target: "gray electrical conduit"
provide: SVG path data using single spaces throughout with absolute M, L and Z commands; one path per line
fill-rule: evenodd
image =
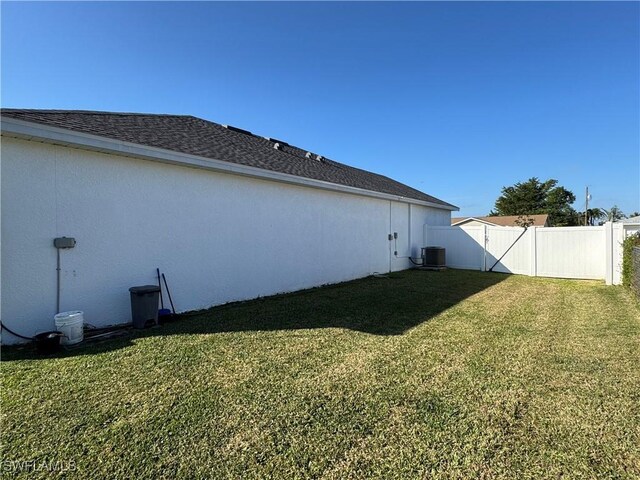
M 398 256 L 397 253 L 397 237 L 394 237 L 394 254 L 396 258 L 403 259 L 409 259 L 411 263 L 418 266 L 422 266 L 424 264 L 416 262 L 415 262 L 411 256 Z
M 56 272 L 57 276 L 56 299 L 56 313 L 60 313 L 60 301 L 61 279 L 61 267 L 60 248 L 56 248 L 57 254 L 57 263 Z
M 406 259 L 411 260 L 409 261 L 415 265 L 420 266 L 424 265 L 423 264 L 418 262 L 416 262 L 412 259 L 414 258 L 410 256 L 398 256 L 396 253 L 395 257 L 399 259 Z
M 411 261 L 414 265 L 420 266 L 424 265 L 422 263 L 416 262 L 412 259 L 414 258 L 410 256 L 398 256 L 396 253 L 395 257 L 399 259 L 407 259 Z

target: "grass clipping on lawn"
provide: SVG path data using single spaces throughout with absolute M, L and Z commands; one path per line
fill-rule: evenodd
M 627 289 L 605 286 L 600 282 L 556 280 L 464 271 L 428 272 L 406 271 L 383 278 L 373 278 L 216 308 L 177 323 L 47 359 L 22 358 L 19 352 L 4 351 L 2 365 L 2 451 L 3 475 L 12 467 L 11 478 L 50 478 L 57 473 L 66 478 L 400 478 L 640 478 L 640 307 Z M 62 473 L 33 468 L 17 469 L 15 461 L 72 461 L 74 469 Z

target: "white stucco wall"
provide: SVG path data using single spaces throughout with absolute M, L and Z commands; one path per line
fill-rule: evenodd
M 3 323 L 24 336 L 52 329 L 56 298 L 56 250 L 51 243 L 56 236 L 76 237 L 77 247 L 62 251 L 61 310 L 84 310 L 86 322 L 97 326 L 130 322 L 129 286 L 156 283 L 156 266 L 166 273 L 177 309 L 183 311 L 362 277 L 377 272 L 410 268 L 409 260 L 394 257 L 395 242 L 389 242 L 387 234 L 398 231 L 398 256 L 417 255 L 422 244 L 422 224 L 449 225 L 450 211 L 412 205 L 409 222 L 409 204 L 268 181 L 11 138 L 2 137 L 1 313 Z M 3 332 L 2 343 L 15 342 L 15 337 Z

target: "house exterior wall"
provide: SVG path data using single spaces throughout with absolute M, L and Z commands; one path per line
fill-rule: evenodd
M 156 266 L 166 273 L 177 310 L 184 311 L 357 278 L 380 272 L 410 268 L 410 260 L 393 256 L 396 243 L 388 241 L 388 234 L 396 231 L 404 252 L 418 252 L 422 244 L 422 224 L 449 225 L 450 211 L 299 186 L 5 137 L 2 141 L 1 309 L 3 322 L 14 331 L 29 336 L 52 328 L 56 302 L 56 251 L 51 242 L 58 236 L 76 237 L 77 247 L 61 251 L 61 310 L 84 310 L 86 322 L 96 326 L 130 322 L 129 286 L 156 284 Z M 2 343 L 12 343 L 18 339 L 3 331 Z

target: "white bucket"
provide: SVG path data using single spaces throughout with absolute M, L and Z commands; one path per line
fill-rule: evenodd
M 83 332 L 84 320 L 82 311 L 69 311 L 67 312 L 62 312 L 54 316 L 56 330 L 60 331 L 64 335 L 61 339 L 61 345 L 71 345 L 79 343 L 83 340 Z

